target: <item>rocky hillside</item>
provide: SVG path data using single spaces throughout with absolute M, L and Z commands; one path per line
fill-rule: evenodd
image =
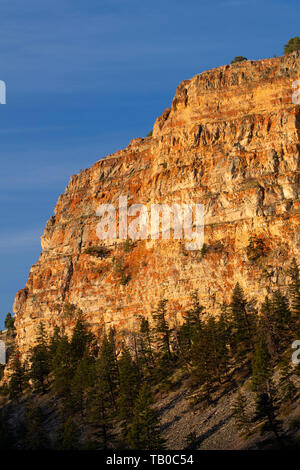
M 38 262 L 31 269 L 27 284 L 16 296 L 15 305 L 17 340 L 22 354 L 31 346 L 40 320 L 49 331 L 57 324 L 68 329 L 73 325 L 73 316 L 66 314 L 73 304 L 82 310 L 95 334 L 104 324 L 115 325 L 124 330 L 133 329 L 139 314 L 149 315 L 160 297 L 168 298 L 168 315 L 171 323 L 178 322 L 194 288 L 198 289 L 201 302 L 212 312 L 218 314 L 223 301 L 228 301 L 234 285 L 239 282 L 249 297 L 254 296 L 260 301 L 276 285 L 285 290 L 285 268 L 292 257 L 299 259 L 300 240 L 299 233 L 299 148 L 300 108 L 292 102 L 292 83 L 300 77 L 300 53 L 294 53 L 283 57 L 258 61 L 246 61 L 206 71 L 179 84 L 171 106 L 156 120 L 152 136 L 133 140 L 127 148 L 100 160 L 91 167 L 72 177 L 68 186 L 57 202 L 55 213 L 48 222 L 42 237 L 42 253 Z M 102 245 L 96 234 L 98 205 L 105 203 L 118 204 L 119 196 L 128 196 L 129 204 L 140 203 L 148 206 L 153 203 L 202 203 L 205 207 L 205 252 L 187 251 L 180 240 L 142 240 L 125 249 L 123 240 L 113 240 L 106 244 L 109 251 L 105 257 L 96 256 L 90 248 Z M 250 260 L 247 248 L 252 235 L 263 240 L 267 251 L 263 262 Z

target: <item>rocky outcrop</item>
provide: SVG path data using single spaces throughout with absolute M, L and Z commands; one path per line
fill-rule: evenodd
M 124 331 L 134 328 L 140 314 L 149 316 L 161 296 L 168 299 L 168 312 L 171 323 L 179 321 L 194 289 L 198 289 L 201 301 L 209 311 L 218 314 L 222 303 L 229 300 L 233 286 L 239 281 L 249 297 L 254 297 L 260 301 L 276 286 L 286 289 L 286 268 L 293 256 L 299 259 L 299 151 L 300 107 L 292 102 L 292 83 L 300 77 L 300 54 L 295 53 L 279 58 L 238 63 L 204 72 L 178 86 L 172 105 L 156 120 L 152 136 L 133 140 L 126 149 L 104 158 L 71 179 L 65 193 L 59 197 L 54 214 L 48 222 L 42 237 L 42 253 L 38 262 L 31 269 L 26 287 L 17 294 L 15 304 L 17 339 L 22 352 L 27 351 L 34 338 L 40 320 L 51 330 L 56 323 L 68 329 L 73 323 L 71 304 L 81 309 L 95 332 L 112 323 Z M 117 204 L 120 196 L 128 196 L 128 204 L 139 203 L 149 206 L 153 203 L 202 203 L 205 207 L 205 235 L 206 253 L 187 251 L 182 240 L 140 240 L 125 250 L 123 240 L 105 241 L 109 256 L 100 257 L 86 253 L 87 248 L 101 245 L 96 233 L 98 205 L 105 203 Z M 267 248 L 266 256 L 253 262 L 247 255 L 248 240 L 254 235 L 261 237 Z

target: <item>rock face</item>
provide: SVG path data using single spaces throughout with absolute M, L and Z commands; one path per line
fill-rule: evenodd
M 136 327 L 139 314 L 149 317 L 161 297 L 168 299 L 168 315 L 172 323 L 180 322 L 181 314 L 189 303 L 191 292 L 197 288 L 203 305 L 214 314 L 218 314 L 222 303 L 229 300 L 234 284 L 239 281 L 249 298 L 254 297 L 260 301 L 276 287 L 286 288 L 286 269 L 293 256 L 299 260 L 300 239 L 299 234 L 299 154 L 300 106 L 292 103 L 292 83 L 300 77 L 300 54 L 296 53 L 279 58 L 257 61 L 248 61 L 218 68 L 203 73 L 181 83 L 178 87 L 172 104 L 155 123 L 152 137 L 134 139 L 128 147 L 95 163 L 92 167 L 72 177 L 64 194 L 59 197 L 54 214 L 48 222 L 42 237 L 42 253 L 38 262 L 31 269 L 26 287 L 17 294 L 15 304 L 17 338 L 22 353 L 26 352 L 33 341 L 40 321 L 50 330 L 56 324 L 69 328 L 75 323 L 70 304 L 82 309 L 95 333 L 105 325 L 114 325 L 123 332 Z M 128 204 L 177 203 L 202 203 L 205 208 L 205 243 L 207 248 L 204 256 L 198 251 L 187 251 L 182 240 L 140 240 L 132 247 L 124 247 L 124 240 L 104 241 L 110 253 L 103 258 L 86 253 L 87 248 L 102 245 L 95 232 L 99 219 L 95 212 L 100 204 L 107 203 L 118 205 L 119 196 L 128 196 Z M 267 248 L 266 256 L 255 261 L 248 259 L 247 252 L 250 236 L 261 236 Z

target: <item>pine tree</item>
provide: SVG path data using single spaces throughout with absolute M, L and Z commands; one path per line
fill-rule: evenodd
M 50 361 L 50 365 L 52 368 L 53 357 L 54 359 L 61 337 L 62 337 L 60 329 L 57 325 L 54 328 L 54 330 L 49 342 L 49 351 Z
M 122 353 L 121 357 L 118 362 L 119 367 L 120 381 L 118 401 L 119 407 L 119 415 L 123 422 L 123 431 L 124 435 L 126 435 L 128 428 L 129 423 L 132 421 L 134 404 L 138 394 L 138 390 L 140 383 L 140 379 L 137 367 L 132 358 L 129 351 L 125 348 Z
M 50 444 L 44 424 L 44 416 L 41 408 L 32 406 L 27 409 L 26 416 L 25 426 L 26 432 L 24 438 L 25 450 L 45 450 L 50 449 Z
M 202 317 L 204 313 L 204 307 L 200 305 L 199 299 L 197 290 L 192 293 L 192 306 L 183 316 L 184 322 L 180 328 L 179 333 L 179 337 L 180 353 L 184 361 L 188 364 L 191 362 L 191 349 L 192 343 L 201 332 L 202 324 Z
M 136 450 L 162 450 L 164 447 L 164 440 L 160 437 L 159 422 L 157 413 L 153 408 L 153 398 L 148 385 L 144 384 L 140 390 L 138 397 L 135 403 L 133 415 L 134 417 L 127 437 L 130 448 Z
M 243 434 L 245 433 L 249 433 L 251 426 L 251 419 L 248 413 L 247 412 L 247 400 L 240 390 L 239 389 L 238 394 L 236 400 L 234 401 L 232 409 L 235 421 L 236 428 Z
M 296 326 L 296 334 L 299 335 L 300 333 L 300 281 L 299 268 L 294 257 L 288 272 L 291 280 L 289 287 L 290 301 L 291 310 Z
M 243 359 L 248 352 L 253 349 L 253 337 L 255 329 L 255 316 L 249 307 L 250 307 L 244 296 L 244 293 L 238 282 L 234 289 L 232 299 L 230 306 L 233 325 L 233 340 L 234 352 L 237 358 Z
M 275 328 L 275 337 L 280 338 L 281 350 L 284 346 L 288 344 L 290 340 L 291 328 L 291 311 L 290 313 L 288 302 L 285 296 L 283 296 L 281 292 L 278 290 L 273 293 L 272 300 L 272 308 L 273 320 Z
M 229 327 L 226 316 L 225 312 L 222 312 L 217 322 L 216 327 L 216 354 L 218 363 L 218 367 L 219 379 L 226 374 L 228 368 L 229 356 L 229 350 L 228 348 L 230 344 L 230 334 Z
M 167 300 L 163 299 L 159 302 L 157 310 L 153 314 L 153 318 L 155 322 L 155 332 L 157 347 L 159 352 L 161 356 L 169 360 L 171 356 L 170 345 L 170 331 L 168 323 L 166 319 L 166 310 Z
M 296 37 L 291 38 L 288 42 L 284 47 L 284 54 L 287 54 L 295 51 L 300 50 L 300 38 L 296 36 Z
M 224 342 L 228 345 L 231 345 L 232 338 L 232 326 L 231 311 L 229 306 L 225 303 L 223 303 L 221 307 L 221 312 L 219 318 L 219 328 L 224 338 Z
M 142 316 L 140 318 L 140 352 L 142 364 L 142 368 L 147 370 L 149 374 L 154 365 L 152 338 L 152 332 L 149 324 L 149 320 Z
M 257 395 L 256 404 L 256 410 L 255 414 L 254 421 L 262 423 L 261 428 L 261 434 L 272 431 L 281 449 L 283 445 L 281 434 L 281 421 L 277 418 L 278 410 L 278 406 L 274 402 L 272 395 L 268 393 L 261 393 Z
M 203 324 L 201 333 L 192 345 L 191 357 L 192 361 L 192 379 L 195 384 L 202 385 L 202 397 L 209 402 L 211 401 L 211 396 L 216 380 L 220 379 L 218 359 L 216 324 L 214 319 L 211 316 L 205 324 Z
M 112 407 L 117 411 L 117 402 L 116 400 L 117 390 L 119 383 L 119 372 L 117 360 L 116 356 L 115 335 L 115 331 L 111 328 L 108 337 L 105 333 L 103 340 L 99 357 L 96 362 L 96 372 L 102 384 L 102 387 L 108 390 L 109 399 Z
M 62 397 L 66 404 L 70 403 L 70 387 L 72 379 L 74 372 L 74 366 L 72 360 L 72 351 L 71 346 L 66 336 L 62 336 L 59 341 L 53 361 L 53 369 L 54 375 L 55 389 L 57 394 Z
M 8 388 L 9 390 L 9 394 L 10 398 L 18 398 L 22 393 L 25 389 L 28 383 L 28 377 L 25 365 L 21 363 L 20 354 L 18 350 L 15 350 L 11 366 L 12 372 L 10 379 Z
M 275 323 L 275 319 L 273 313 L 273 306 L 268 296 L 266 296 L 264 301 L 261 307 L 261 311 L 262 315 L 260 321 L 259 329 L 262 333 L 263 337 L 265 337 L 268 349 L 270 356 L 274 359 L 275 363 L 279 359 L 280 349 L 279 345 L 280 343 L 278 335 L 278 330 Z
M 190 309 L 183 315 L 184 322 L 191 328 L 191 338 L 192 338 L 194 330 L 198 332 L 202 331 L 201 330 L 202 321 L 202 317 L 204 314 L 204 308 L 200 303 L 198 294 L 197 290 L 192 293 L 192 305 Z
M 12 313 L 7 313 L 5 320 L 5 327 L 7 330 L 12 331 L 14 329 L 14 325 L 15 319 L 11 314 Z
M 290 377 L 292 373 L 292 369 L 290 365 L 289 359 L 290 358 L 286 357 L 281 360 L 280 365 L 280 372 L 279 383 L 280 397 L 283 404 L 291 401 L 295 395 L 297 391 L 297 390 Z
M 166 384 L 168 375 L 171 365 L 171 360 L 175 358 L 171 355 L 170 338 L 171 333 L 170 330 L 169 325 L 166 319 L 166 310 L 167 300 L 164 299 L 159 302 L 157 310 L 153 313 L 154 325 L 154 335 L 155 357 L 155 366 L 153 370 L 152 375 L 154 379 L 157 383 L 162 383 Z
M 262 305 L 261 312 L 262 314 L 261 329 L 266 338 L 268 349 L 274 363 L 278 362 L 281 354 L 287 345 L 289 343 L 292 329 L 292 318 L 287 299 L 278 289 L 272 295 L 271 301 L 267 296 Z
M 245 57 L 241 56 L 236 56 L 231 62 L 231 64 L 237 63 L 249 60 Z
M 25 412 L 25 416 L 17 421 L 16 425 L 15 438 L 15 445 L 18 450 L 26 449 L 26 445 L 27 445 L 26 441 L 27 429 L 27 423 L 25 420 L 26 416 Z
M 33 382 L 35 390 L 44 392 L 46 388 L 46 381 L 51 369 L 50 366 L 50 360 L 49 349 L 47 344 L 45 331 L 42 323 L 40 323 L 39 329 L 39 333 L 37 339 L 37 344 L 32 348 L 31 353 L 30 361 L 31 365 L 29 375 Z
M 179 350 L 180 356 L 183 361 L 188 366 L 191 362 L 191 332 L 189 327 L 190 326 L 185 323 L 184 323 L 180 326 L 179 331 Z
M 211 372 L 212 370 L 215 375 L 216 379 L 218 379 L 221 383 L 221 377 L 223 370 L 224 363 L 224 359 L 223 354 L 226 354 L 219 334 L 218 324 L 213 316 L 209 316 L 207 321 L 206 334 L 208 338 L 210 345 L 210 356 L 209 360 Z
M 69 417 L 65 423 L 63 424 L 61 429 L 59 433 L 56 445 L 56 449 L 59 450 L 69 451 L 80 450 L 80 443 L 79 439 L 80 433 L 79 429 L 73 418 Z
M 79 411 L 83 414 L 86 396 L 87 396 L 89 389 L 93 383 L 93 376 L 95 372 L 94 367 L 94 361 L 87 351 L 85 351 L 84 355 L 78 363 L 76 370 L 71 382 L 70 389 L 70 400 L 72 404 L 72 408 Z
M 111 405 L 110 389 L 107 386 L 107 382 L 103 381 L 101 377 L 98 377 L 93 387 L 89 392 L 87 402 L 87 419 L 89 426 L 91 426 L 93 430 L 93 434 L 92 445 L 98 449 L 103 450 L 109 449 L 112 445 L 115 439 L 115 435 L 113 429 L 113 423 L 115 416 L 115 412 Z
M 261 393 L 269 391 L 270 380 L 272 375 L 271 357 L 270 356 L 266 342 L 263 337 L 259 337 L 257 342 L 256 342 L 254 354 L 252 361 L 252 388 L 254 392 Z
M 15 446 L 14 437 L 11 430 L 7 419 L 4 415 L 3 410 L 2 410 L 0 414 L 0 450 L 3 451 L 14 450 Z
M 113 429 L 113 423 L 118 410 L 117 403 L 117 392 L 119 384 L 119 373 L 116 355 L 115 336 L 115 331 L 111 328 L 108 337 L 105 333 L 102 343 L 99 356 L 96 361 L 93 385 L 88 391 L 87 402 L 87 420 L 92 429 L 93 438 L 84 445 L 90 445 L 103 450 L 108 449 L 112 446 L 115 439 L 115 435 Z
M 87 325 L 83 318 L 82 312 L 79 310 L 77 321 L 75 326 L 73 332 L 71 340 L 71 349 L 72 361 L 76 364 L 81 360 L 83 356 L 85 351 L 90 345 L 93 339 L 92 333 L 88 331 Z

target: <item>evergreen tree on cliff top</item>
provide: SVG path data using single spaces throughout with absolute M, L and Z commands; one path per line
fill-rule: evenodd
M 300 50 L 300 39 L 297 35 L 296 37 L 291 38 L 288 42 L 284 47 L 284 53 L 287 54 L 296 51 Z
M 237 56 L 231 61 L 231 65 L 232 64 L 240 62 L 247 61 L 248 59 L 246 57 L 242 56 Z

